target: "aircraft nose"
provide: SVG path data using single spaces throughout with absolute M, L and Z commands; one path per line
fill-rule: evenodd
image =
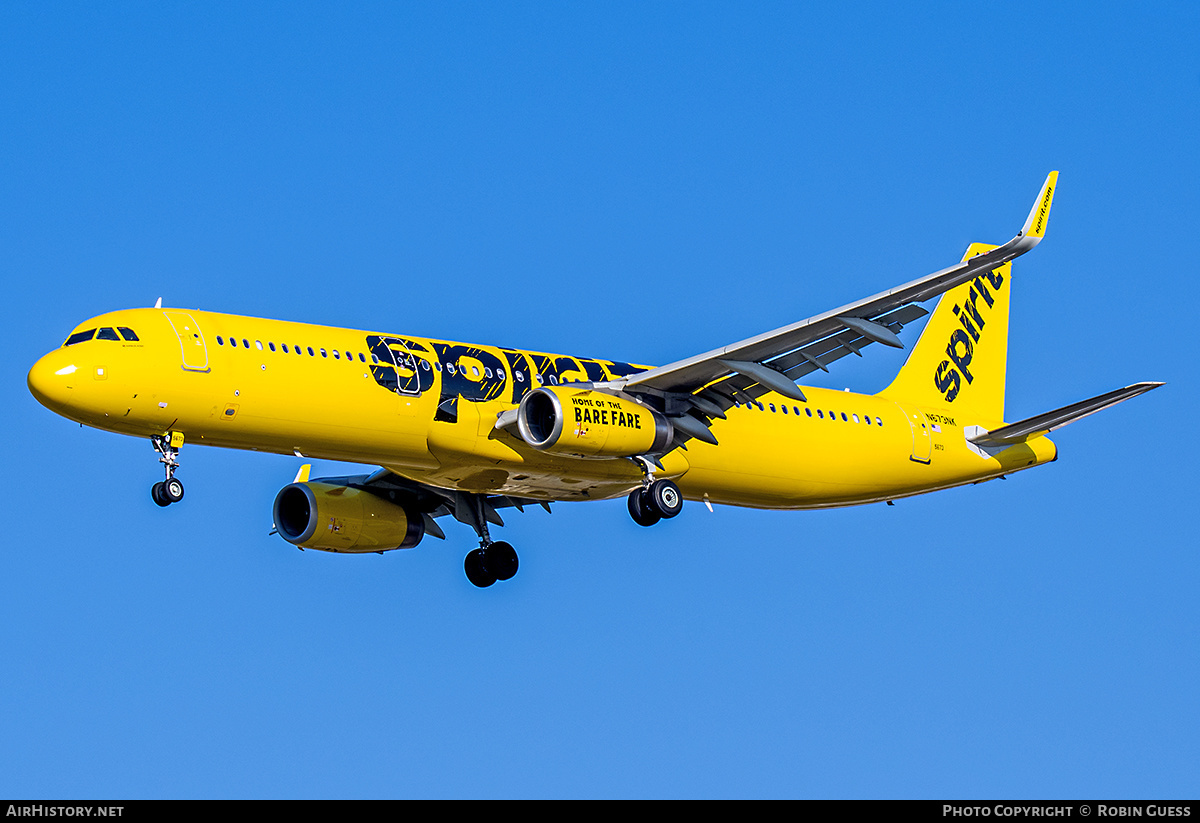
M 31 393 L 44 406 L 59 413 L 70 405 L 70 401 L 82 371 L 65 349 L 58 349 L 47 354 L 38 360 L 30 370 L 27 377 L 27 384 Z

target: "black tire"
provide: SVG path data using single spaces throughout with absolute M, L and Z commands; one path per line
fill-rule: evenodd
M 152 487 L 151 492 L 152 498 L 157 505 L 161 507 L 169 506 L 171 501 L 166 498 L 163 489 L 164 484 L 161 482 L 156 482 Z
M 177 478 L 171 477 L 162 484 L 162 496 L 170 503 L 176 503 L 182 500 L 184 495 L 184 488 L 182 483 Z
M 477 587 L 484 588 L 490 586 L 496 582 L 496 577 L 487 570 L 483 563 L 483 552 L 480 548 L 470 552 L 466 557 L 464 563 L 464 570 L 469 581 Z
M 669 519 L 678 515 L 682 510 L 684 501 L 678 487 L 670 480 L 662 479 L 652 483 L 646 493 L 646 503 L 647 507 L 663 518 Z
M 517 572 L 519 565 L 518 555 L 510 544 L 503 542 L 496 542 L 488 546 L 483 552 L 483 564 L 488 573 L 494 576 L 496 580 L 503 581 L 511 579 Z
M 630 493 L 628 500 L 629 513 L 636 524 L 646 527 L 652 526 L 659 522 L 661 516 L 647 505 L 647 498 L 645 489 L 637 489 Z

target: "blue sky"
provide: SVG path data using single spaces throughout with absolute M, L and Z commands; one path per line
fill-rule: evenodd
M 0 8 L 0 259 L 8 304 L 8 344 L 0 356 L 7 518 L 0 564 L 0 796 L 42 797 L 1193 797 L 1200 786 L 1200 571 L 1194 525 L 1195 301 L 1200 12 L 1186 3 L 932 4 L 603 4 L 9 3 Z M 513 515 L 503 533 L 522 555 L 513 581 L 476 591 L 461 573 L 474 534 L 458 524 L 412 551 L 352 558 L 300 551 L 270 535 L 272 497 L 296 472 L 297 458 L 184 448 L 185 503 L 160 511 L 147 491 L 161 471 L 149 444 L 72 425 L 39 406 L 24 386 L 27 368 L 81 320 L 112 308 L 165 304 L 651 363 L 670 362 L 843 304 L 954 263 L 970 241 L 1002 242 L 1014 234 L 1051 168 L 1062 171 L 1046 242 L 1015 265 L 1007 407 L 1013 420 L 1144 379 L 1170 385 L 1057 433 L 1059 462 L 997 482 L 879 506 L 800 514 L 689 506 L 681 517 L 648 530 L 631 523 L 622 500 Z M 904 356 L 876 351 L 840 362 L 823 385 L 879 391 Z

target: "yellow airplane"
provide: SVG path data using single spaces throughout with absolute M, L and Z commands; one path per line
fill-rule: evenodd
M 151 439 L 166 475 L 151 489 L 161 507 L 180 501 L 185 491 L 177 475 L 179 449 L 186 442 L 377 465 L 373 474 L 309 480 L 309 464 L 276 496 L 273 511 L 277 533 L 300 548 L 356 553 L 414 547 L 427 535 L 446 537 L 435 519 L 449 515 L 475 529 L 480 545 L 465 557 L 466 576 L 478 587 L 513 577 L 519 562 L 513 546 L 490 538 L 489 525 L 503 525 L 500 508 L 627 496 L 632 519 L 645 527 L 680 514 L 684 500 L 770 509 L 811 509 L 884 501 L 996 478 L 1056 459 L 1056 447 L 1045 435 L 1062 426 L 1163 384 L 1139 383 L 1015 423 L 1005 423 L 1004 410 L 1011 262 L 1043 239 L 1057 178 L 1051 171 L 1020 234 L 1001 246 L 972 244 L 958 264 L 860 301 L 755 337 L 660 367 L 190 310 L 156 307 L 111 312 L 86 321 L 29 370 L 28 387 L 40 403 L 66 418 L 101 429 Z M 929 313 L 918 304 L 941 297 L 895 382 L 875 396 L 798 386 L 796 381 L 874 343 L 903 348 L 897 332 Z

